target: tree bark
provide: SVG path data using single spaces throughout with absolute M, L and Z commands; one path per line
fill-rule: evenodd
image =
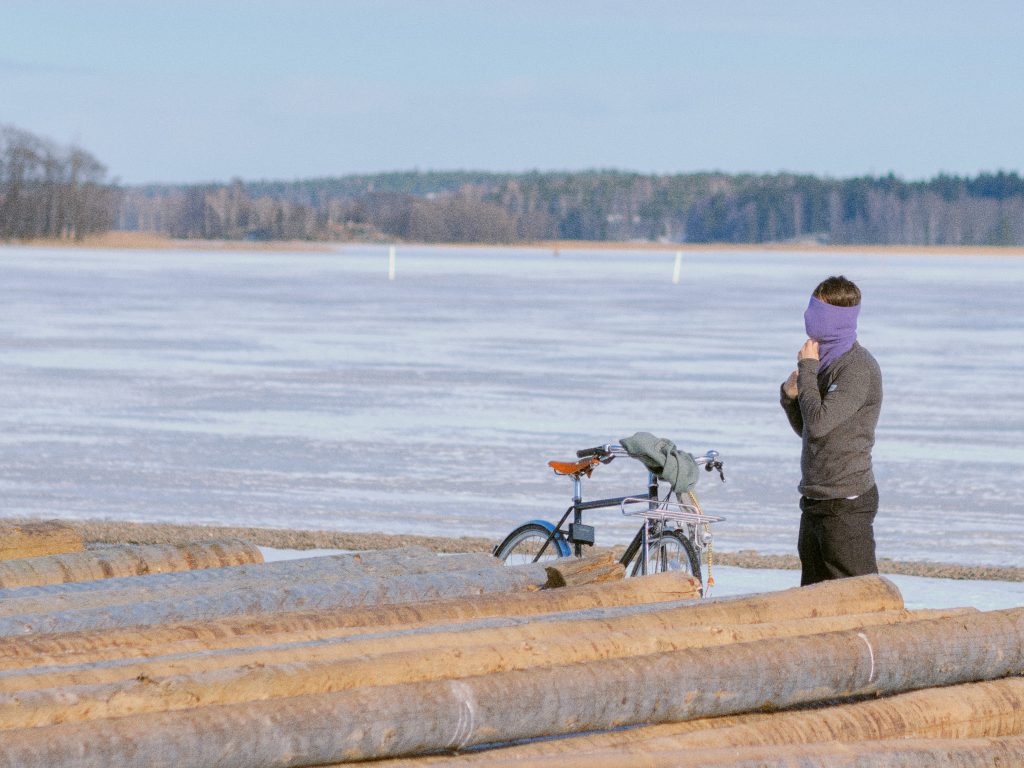
M 393 761 L 389 768 L 467 766 L 474 768 L 550 768 L 565 765 L 633 765 L 635 756 L 675 753 L 677 761 L 706 749 L 805 744 L 820 742 L 858 742 L 901 738 L 958 739 L 1001 737 L 1024 734 L 1024 679 L 1012 677 L 1004 679 L 920 690 L 859 702 L 767 714 L 763 713 L 667 724 L 528 744 L 461 755 Z
M 563 627 L 556 623 L 536 623 L 499 630 L 426 632 L 322 643 L 265 647 L 235 653 L 152 659 L 142 663 L 99 665 L 82 669 L 29 671 L 0 677 L 0 729 L 42 726 L 65 722 L 340 691 L 359 687 L 467 677 L 582 662 L 817 633 L 919 619 L 909 612 L 890 612 L 730 627 L 709 627 L 675 635 L 653 634 L 644 628 L 611 632 Z
M 53 585 L 121 577 L 136 576 L 262 563 L 264 558 L 258 548 L 242 540 L 226 539 L 174 545 L 120 545 L 73 553 L 0 561 L 0 590 L 32 586 Z
M 136 658 L 244 647 L 262 643 L 304 642 L 404 627 L 420 627 L 431 624 L 468 622 L 495 617 L 517 616 L 522 617 L 594 609 L 662 603 L 696 598 L 691 577 L 668 573 L 637 579 L 537 592 L 511 593 L 450 598 L 428 602 L 381 605 L 370 608 L 340 608 L 310 611 L 285 612 L 257 617 L 243 616 L 141 628 L 118 628 L 53 635 L 0 638 L 0 671 L 50 664 L 90 664 L 107 659 Z
M 375 687 L 337 693 L 6 731 L 0 747 L 0 766 L 85 768 L 146 766 L 150 768 L 253 768 L 272 768 L 371 759 L 636 724 L 673 721 L 788 706 L 845 697 L 887 693 L 1000 677 L 1024 670 L 1024 608 L 805 637 L 781 639 L 577 664 L 557 676 L 548 668 L 461 679 Z
M 627 764 L 631 768 L 793 768 L 797 767 L 830 768 L 992 768 L 1000 766 L 1019 766 L 1024 764 L 1024 736 L 1011 736 L 1002 738 L 960 739 L 898 739 L 875 741 L 833 742 L 763 747 L 740 747 L 641 753 L 622 755 L 564 756 L 559 763 L 547 763 L 568 768 L 619 768 Z M 519 768 L 519 763 L 502 764 Z
M 485 553 L 440 556 L 421 546 L 398 549 L 306 558 L 236 566 L 117 578 L 95 581 L 21 588 L 13 591 L 0 591 L 0 617 L 34 613 L 54 613 L 58 611 L 108 607 L 163 600 L 182 600 L 222 594 L 241 589 L 275 589 L 367 577 L 382 578 L 393 576 L 498 568 L 496 559 Z
M 22 522 L 0 521 L 0 561 L 77 552 L 84 550 L 84 544 L 81 535 L 72 527 L 56 521 L 36 522 Z
M 562 558 L 547 566 L 548 581 L 544 586 L 548 589 L 623 579 L 625 572 L 624 566 L 616 560 L 612 552 L 606 552 L 582 558 Z
M 584 636 L 588 633 L 642 630 L 654 637 L 684 635 L 710 627 L 707 634 L 717 634 L 735 643 L 735 631 L 714 629 L 711 625 L 753 624 L 813 617 L 820 621 L 852 614 L 901 610 L 902 600 L 889 581 L 876 575 L 746 597 L 704 601 L 687 600 L 679 602 L 592 608 L 551 616 L 541 626 L 565 636 Z M 528 627 L 521 617 L 510 615 L 515 607 L 525 602 L 517 597 L 511 604 L 501 594 L 490 596 L 492 616 L 460 623 L 459 613 L 451 613 L 449 605 L 439 605 L 434 617 L 435 624 L 447 621 L 446 631 L 460 633 L 475 630 L 478 643 L 512 638 L 508 628 L 519 632 L 514 641 L 528 643 L 538 630 Z M 15 659 L 5 665 L 8 669 L 40 667 L 42 659 L 26 649 L 54 648 L 63 651 L 62 657 L 46 658 L 47 666 L 97 664 L 100 660 L 85 647 L 75 654 L 78 639 L 95 640 L 95 632 L 59 636 L 10 640 L 2 645 Z M 145 655 L 199 655 L 211 649 L 205 639 L 185 645 L 180 642 L 153 643 L 166 629 L 157 625 L 138 632 L 121 633 L 125 640 L 143 639 L 140 634 L 151 636 Z M 390 634 L 375 632 L 371 643 L 376 648 L 387 637 L 392 651 L 423 647 L 420 633 L 397 629 Z M 217 644 L 221 648 L 271 644 L 270 632 L 259 632 L 259 626 L 274 626 L 275 617 L 271 616 L 248 626 L 256 631 L 256 638 Z M 120 642 L 115 653 L 106 656 L 121 665 L 125 644 Z M 326 636 L 276 638 L 279 643 L 314 639 L 327 640 Z M 439 626 L 428 628 L 427 643 L 437 642 Z M 651 575 L 638 581 L 654 585 L 661 577 Z M 220 630 L 223 620 L 206 624 L 206 629 Z M 226 626 L 242 623 L 253 619 L 228 619 Z M 523 566 L 497 569 L 501 572 L 522 570 Z M 457 601 L 454 606 L 461 610 L 465 602 Z M 614 584 L 632 584 L 635 580 L 626 580 Z M 0 679 L 14 680 L 13 673 Z M 159 674 L 176 674 L 175 669 Z M 536 572 L 537 565 L 525 567 Z M 347 647 L 356 647 L 354 638 Z
M 303 609 L 325 609 L 435 600 L 450 597 L 538 590 L 547 581 L 543 565 L 531 565 L 495 568 L 489 565 L 481 570 L 440 573 L 424 573 L 383 578 L 376 577 L 321 579 L 315 583 L 296 586 L 238 587 L 223 593 L 176 598 L 172 596 L 131 604 L 103 605 L 90 608 L 0 616 L 0 636 L 18 636 L 74 632 L 111 627 L 146 626 L 202 620 L 213 620 L 231 616 L 265 614 Z M 181 574 L 168 574 L 156 577 L 133 577 L 138 579 L 164 578 Z

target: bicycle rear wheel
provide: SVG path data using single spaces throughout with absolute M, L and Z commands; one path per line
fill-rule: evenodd
M 508 565 L 512 565 L 553 560 L 571 555 L 571 550 L 563 535 L 556 531 L 553 538 L 548 541 L 554 528 L 551 524 L 534 521 L 521 526 L 508 535 L 504 541 L 495 548 L 494 555 Z M 543 553 L 536 557 L 544 546 Z M 546 541 L 548 546 L 544 547 Z
M 654 573 L 669 571 L 679 571 L 693 576 L 702 581 L 700 558 L 693 544 L 681 530 L 664 531 L 652 538 L 649 545 L 649 572 Z M 638 539 L 631 544 L 622 560 L 625 566 L 627 575 L 636 576 L 641 574 L 642 566 L 642 555 Z

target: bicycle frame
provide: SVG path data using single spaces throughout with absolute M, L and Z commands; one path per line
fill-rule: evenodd
M 556 524 L 543 519 L 534 519 L 516 528 L 492 550 L 495 555 L 508 564 L 531 562 L 536 563 L 544 558 L 582 556 L 584 547 L 595 544 L 595 527 L 583 523 L 584 512 L 596 509 L 618 507 L 623 515 L 635 515 L 644 519 L 618 561 L 630 572 L 625 575 L 644 575 L 654 566 L 658 571 L 685 570 L 701 580 L 701 555 L 707 551 L 710 584 L 711 552 L 711 534 L 707 525 L 725 518 L 705 515 L 693 493 L 689 490 L 690 504 L 676 491 L 677 501 L 671 499 L 672 488 L 663 500 L 659 496 L 659 480 L 672 483 L 679 479 L 673 471 L 671 482 L 656 460 L 648 465 L 646 491 L 635 494 L 583 501 L 582 481 L 600 464 L 610 463 L 616 457 L 625 456 L 648 463 L 616 443 L 576 451 L 577 461 L 549 461 L 548 465 L 560 476 L 570 476 L 573 481 L 573 500 Z M 691 459 L 709 472 L 717 469 L 723 482 L 722 462 L 717 451 L 711 450 Z M 656 552 L 658 559 L 655 566 L 648 558 Z
M 611 498 L 588 501 L 582 500 L 582 477 L 573 476 L 573 503 L 554 527 L 534 558 L 534 562 L 538 561 L 559 533 L 565 536 L 573 547 L 573 555 L 581 557 L 584 544 L 594 544 L 593 528 L 582 524 L 582 513 L 586 510 L 614 507 L 621 507 L 627 500 L 636 498 L 641 494 L 633 494 Z M 658 504 L 658 477 L 649 471 L 646 497 L 651 500 L 651 509 Z M 645 524 L 637 533 L 636 537 L 642 537 L 649 527 Z M 563 527 L 571 514 L 573 518 L 573 522 L 566 531 Z M 589 531 L 589 540 L 586 536 Z

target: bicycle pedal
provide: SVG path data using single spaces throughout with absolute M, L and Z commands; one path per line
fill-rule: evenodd
M 589 525 L 569 523 L 569 542 L 576 544 L 594 545 L 595 541 L 595 528 Z

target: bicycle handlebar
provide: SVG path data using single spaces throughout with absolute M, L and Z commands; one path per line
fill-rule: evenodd
M 602 463 L 608 464 L 617 456 L 629 456 L 628 452 L 619 444 L 612 443 L 579 450 L 575 453 L 579 459 L 595 458 Z M 703 466 L 708 473 L 717 470 L 721 480 L 725 482 L 723 463 L 718 450 L 708 450 L 702 455 L 692 457 L 696 465 Z
M 606 458 L 617 456 L 629 456 L 628 452 L 619 444 L 606 444 L 590 448 L 578 450 L 576 454 L 578 458 L 582 459 L 591 457 Z M 720 454 L 714 450 L 709 450 L 705 454 L 697 456 L 693 456 L 695 462 L 699 465 L 703 465 L 710 471 L 715 464 L 721 464 Z

